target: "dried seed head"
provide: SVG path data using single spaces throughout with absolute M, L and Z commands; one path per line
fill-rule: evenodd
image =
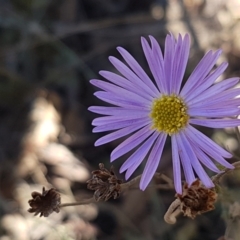
M 188 187 L 187 184 L 184 184 L 183 191 L 182 195 L 178 194 L 176 195 L 178 199 L 179 199 L 181 203 L 180 204 L 181 211 L 183 212 L 184 216 L 187 216 L 193 219 L 198 215 L 202 214 L 202 213 L 210 211 L 214 209 L 214 202 L 215 204 L 217 198 L 217 194 L 214 189 L 209 189 L 207 188 L 203 185 L 202 184 L 200 180 L 196 180 L 196 181 L 192 183 L 192 185 Z
M 61 203 L 61 197 L 59 193 L 54 189 L 52 188 L 49 190 L 45 190 L 44 186 L 42 192 L 43 193 L 36 192 L 32 192 L 32 194 L 31 194 L 33 199 L 30 199 L 28 202 L 31 208 L 27 210 L 29 211 L 27 212 L 34 213 L 35 217 L 37 215 L 40 213 L 40 217 L 45 216 L 43 217 L 47 217 L 54 211 L 58 213 L 60 211 L 60 207 L 59 206 Z
M 118 179 L 113 171 L 113 168 L 111 167 L 110 171 L 104 168 L 104 164 L 100 163 L 98 168 L 101 170 L 96 170 L 92 172 L 92 177 L 91 179 L 87 181 L 87 188 L 95 191 L 93 196 L 96 202 L 97 201 L 107 201 L 112 197 L 115 199 L 119 197 L 120 196 L 122 180 Z

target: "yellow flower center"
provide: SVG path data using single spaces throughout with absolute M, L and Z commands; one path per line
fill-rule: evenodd
M 175 95 L 164 95 L 159 98 L 154 100 L 152 104 L 152 109 L 150 115 L 151 118 L 153 123 L 152 128 L 157 130 L 159 131 L 163 131 L 168 134 L 171 135 L 178 132 L 182 129 L 187 125 L 189 119 L 189 115 L 187 113 L 187 107 L 183 100 L 179 97 Z

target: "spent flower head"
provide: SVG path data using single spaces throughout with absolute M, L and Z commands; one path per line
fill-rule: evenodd
M 193 219 L 198 215 L 202 215 L 201 214 L 212 210 L 216 207 L 213 206 L 217 199 L 217 194 L 214 188 L 212 189 L 208 189 L 204 186 L 202 185 L 201 181 L 197 179 L 196 181 L 191 184 L 191 186 L 184 184 L 183 192 L 181 195 L 177 193 L 177 197 L 180 201 L 180 208 L 184 215 L 189 217 Z
M 140 189 L 145 190 L 152 178 L 158 167 L 167 136 L 171 136 L 174 184 L 177 193 L 182 194 L 181 169 L 182 165 L 187 184 L 190 185 L 196 180 L 196 174 L 207 188 L 212 188 L 214 184 L 204 170 L 203 165 L 213 171 L 218 173 L 219 171 L 212 159 L 226 168 L 234 167 L 224 159 L 233 157 L 232 155 L 196 129 L 193 125 L 217 128 L 234 127 L 240 125 L 240 120 L 235 118 L 240 112 L 239 105 L 240 99 L 235 97 L 240 94 L 240 89 L 235 87 L 239 80 L 238 78 L 231 78 L 218 82 L 214 82 L 224 72 L 228 65 L 225 61 L 213 70 L 222 50 L 209 51 L 201 60 L 182 87 L 182 82 L 189 56 L 190 42 L 189 35 L 179 35 L 176 40 L 172 34 L 166 36 L 164 55 L 156 39 L 150 36 L 150 45 L 145 38 L 141 39 L 143 50 L 148 64 L 155 81 L 154 83 L 138 63 L 125 49 L 118 47 L 117 49 L 127 64 L 114 57 L 109 57 L 110 61 L 122 75 L 107 71 L 100 71 L 100 75 L 110 82 L 95 79 L 91 80 L 92 84 L 103 90 L 95 92 L 95 96 L 102 100 L 116 106 L 92 106 L 88 110 L 106 116 L 95 118 L 92 123 L 95 127 L 92 132 L 101 132 L 114 131 L 97 140 L 95 144 L 97 146 L 128 136 L 120 145 L 115 148 L 111 154 L 111 162 L 134 149 L 134 151 L 121 167 L 120 172 L 126 171 L 126 180 L 130 177 L 146 157 L 147 161 L 140 182 Z
M 113 168 L 111 167 L 110 171 L 105 168 L 103 163 L 99 163 L 99 170 L 96 170 L 92 172 L 92 177 L 91 179 L 87 181 L 87 188 L 95 191 L 93 196 L 96 202 L 97 201 L 107 201 L 112 197 L 115 199 L 119 197 L 120 196 L 122 180 L 118 179 L 113 171 Z
M 58 213 L 60 212 L 61 197 L 59 193 L 54 189 L 52 188 L 48 190 L 45 190 L 45 188 L 43 186 L 42 193 L 36 192 L 35 191 L 31 194 L 33 199 L 30 199 L 28 202 L 31 208 L 27 210 L 31 213 L 36 213 L 33 215 L 37 216 L 40 212 L 40 217 L 45 216 L 43 217 L 47 217 L 54 211 Z

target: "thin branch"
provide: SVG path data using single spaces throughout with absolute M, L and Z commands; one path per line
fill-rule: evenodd
M 89 198 L 91 199 L 85 199 L 81 201 L 72 203 L 68 203 L 60 204 L 59 207 L 62 207 L 60 208 L 65 207 L 72 206 L 83 205 L 91 203 L 95 203 L 96 202 L 94 198 Z
M 227 174 L 237 169 L 240 169 L 240 161 L 239 161 L 237 162 L 236 162 L 232 164 L 234 167 L 234 169 L 225 169 L 223 172 L 219 173 L 212 177 L 212 179 L 215 184 L 219 184 L 221 179 Z
M 121 186 L 121 192 L 127 190 L 131 188 L 131 186 L 132 186 L 137 183 L 138 183 L 142 175 L 140 175 L 136 177 L 128 182 L 122 183 Z
M 121 186 L 121 192 L 128 190 L 134 185 L 137 183 L 139 183 L 140 179 L 142 175 L 141 173 L 140 175 L 139 175 L 133 179 L 128 182 L 122 183 Z M 167 182 L 168 183 L 169 183 L 169 179 L 171 178 L 169 178 L 165 175 L 161 173 L 156 172 L 153 177 L 156 178 L 161 178 Z

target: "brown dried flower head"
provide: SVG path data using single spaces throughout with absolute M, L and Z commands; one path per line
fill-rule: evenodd
M 96 170 L 92 172 L 92 177 L 91 179 L 87 181 L 87 188 L 95 191 L 93 196 L 96 202 L 97 201 L 107 201 L 112 197 L 115 199 L 119 197 L 120 196 L 122 180 L 118 179 L 113 171 L 113 170 L 112 166 L 109 172 L 105 167 L 104 169 L 104 164 L 100 163 L 98 168 L 101 170 Z
M 202 185 L 201 181 L 200 180 L 196 180 L 196 181 L 192 183 L 192 185 L 188 187 L 186 183 L 184 184 L 183 191 L 182 195 L 176 194 L 177 198 L 181 201 L 180 206 L 182 213 L 183 211 L 184 216 L 187 216 L 193 219 L 198 215 L 210 211 L 214 209 L 214 203 L 216 202 L 217 196 L 215 189 L 209 189 Z
M 43 193 L 35 192 L 35 191 L 31 194 L 33 199 L 30 199 L 28 202 L 31 208 L 27 210 L 29 211 L 27 212 L 34 213 L 35 217 L 37 215 L 40 213 L 40 217 L 45 216 L 43 217 L 47 217 L 54 211 L 58 213 L 60 211 L 61 197 L 59 193 L 54 189 L 52 188 L 49 190 L 45 190 L 44 186 L 42 192 Z

